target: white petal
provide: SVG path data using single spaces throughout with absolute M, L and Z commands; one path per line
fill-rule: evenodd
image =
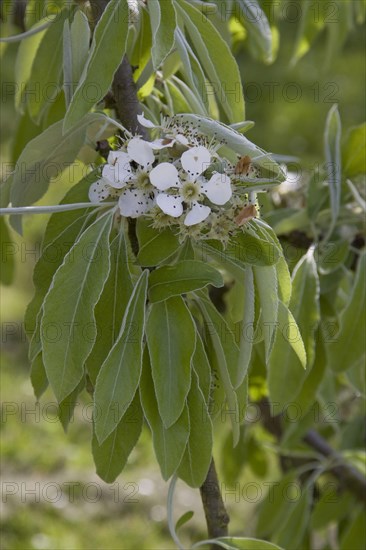
M 101 202 L 110 196 L 110 192 L 111 188 L 105 180 L 101 179 L 93 183 L 90 187 L 88 192 L 89 200 L 93 203 L 97 203 Z
M 130 163 L 131 159 L 127 153 L 122 151 L 110 151 L 107 162 L 110 164 L 115 165 L 116 163 L 120 164 L 126 168 L 131 170 L 131 167 L 129 163 Z
M 204 172 L 208 167 L 210 163 L 211 159 L 210 153 L 206 147 L 202 146 L 198 146 L 187 150 L 182 154 L 181 159 L 181 163 L 184 170 L 194 179 Z
M 167 147 L 171 147 L 174 145 L 175 141 L 172 139 L 157 139 L 151 142 L 150 141 L 150 146 L 155 150 L 160 150 Z
M 199 223 L 205 220 L 209 215 L 211 211 L 210 207 L 194 202 L 192 207 L 186 216 L 184 221 L 184 225 L 191 226 Z
M 102 173 L 103 177 L 107 180 L 110 186 L 114 188 L 119 189 L 123 188 L 128 180 L 131 179 L 132 175 L 131 173 L 124 170 L 118 165 L 113 166 L 109 164 L 105 164 L 103 168 Z
M 178 217 L 182 214 L 183 210 L 182 202 L 182 198 L 178 196 L 169 195 L 164 193 L 157 194 L 156 201 L 157 205 L 159 206 L 164 213 L 173 217 Z
M 145 119 L 144 113 L 137 115 L 137 118 L 141 126 L 148 128 L 155 128 L 157 127 L 153 122 L 146 118 Z
M 183 145 L 187 145 L 189 144 L 189 140 L 183 135 L 181 134 L 177 134 L 175 138 L 177 142 L 178 142 Z
M 149 142 L 143 140 L 139 138 L 132 138 L 129 142 L 127 146 L 128 156 L 129 154 L 130 158 L 138 164 L 146 168 L 150 164 L 154 163 L 155 157 L 153 151 Z
M 166 162 L 163 162 L 152 169 L 149 175 L 151 183 L 158 189 L 163 191 L 171 187 L 179 187 L 178 171 L 174 165 Z
M 208 182 L 201 186 L 203 192 L 204 192 L 211 202 L 217 205 L 223 205 L 227 203 L 230 199 L 232 195 L 231 183 L 230 179 L 226 174 L 217 173 L 212 176 Z
M 119 199 L 119 204 L 120 210 L 122 215 L 126 217 L 136 218 L 142 215 L 150 209 L 153 205 L 154 201 L 150 198 L 148 194 L 140 190 L 134 189 L 127 189 L 123 191 Z

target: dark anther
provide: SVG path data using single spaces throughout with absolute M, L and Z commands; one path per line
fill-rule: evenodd
M 108 141 L 106 140 L 97 141 L 97 142 L 95 150 L 106 160 L 107 160 L 109 153 L 112 149 L 110 146 Z

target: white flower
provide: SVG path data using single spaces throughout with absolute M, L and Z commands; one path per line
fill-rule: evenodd
M 205 220 L 209 215 L 211 211 L 210 207 L 201 203 L 204 194 L 214 205 L 223 205 L 230 200 L 232 194 L 230 178 L 224 174 L 216 173 L 207 181 L 202 175 L 209 165 L 211 160 L 211 155 L 208 149 L 202 146 L 196 146 L 183 153 L 181 159 L 182 170 L 180 174 L 175 165 L 165 162 L 161 163 L 150 171 L 150 181 L 154 187 L 160 191 L 156 197 L 156 203 L 165 214 L 177 218 L 183 214 L 183 203 L 188 204 L 188 212 L 184 220 L 184 225 L 189 226 L 195 225 Z M 177 191 L 173 193 L 164 193 L 168 190 Z
M 186 146 L 190 145 L 189 144 L 189 140 L 182 134 L 178 133 L 174 133 L 163 138 L 156 139 L 150 142 L 150 146 L 155 150 L 159 150 L 168 147 L 172 147 L 176 143 Z M 137 115 L 140 125 L 149 129 L 156 129 L 158 128 L 163 129 L 163 126 L 158 126 L 144 116 L 144 114 Z
M 217 213 L 215 206 L 224 206 L 232 198 L 231 179 L 225 174 L 213 172 L 212 157 L 217 158 L 216 148 L 211 145 L 206 147 L 204 140 L 192 137 L 192 131 L 186 135 L 185 129 L 164 120 L 159 127 L 142 115 L 138 115 L 139 123 L 146 128 L 158 130 L 158 138 L 150 143 L 138 136 L 128 139 L 122 151 L 113 151 L 109 154 L 107 162 L 102 169 L 102 177 L 89 188 L 89 197 L 92 202 L 100 202 L 109 197 L 116 197 L 122 216 L 136 218 L 148 213 L 156 204 L 163 213 L 174 219 L 180 218 L 186 227 L 194 226 L 207 219 L 212 210 Z M 179 145 L 172 155 L 174 162 L 166 162 L 171 156 L 167 151 L 175 144 Z M 211 175 L 208 180 L 203 174 L 211 166 Z M 157 160 L 164 161 L 157 164 Z M 160 153 L 165 148 L 166 152 Z
M 89 190 L 89 198 L 91 202 L 100 202 L 109 197 L 119 197 L 119 205 L 122 216 L 137 217 L 147 212 L 154 204 L 154 195 L 138 187 L 145 180 L 149 183 L 148 176 L 155 158 L 153 150 L 149 142 L 137 137 L 133 137 L 127 144 L 127 152 L 123 151 L 111 151 L 108 156 L 107 163 L 103 166 L 102 173 L 102 178 L 92 184 Z

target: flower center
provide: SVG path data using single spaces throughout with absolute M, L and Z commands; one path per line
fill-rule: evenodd
M 198 200 L 200 197 L 200 191 L 199 187 L 196 183 L 192 182 L 184 182 L 180 191 L 180 192 L 185 202 L 190 202 Z
M 141 190 L 147 192 L 151 192 L 154 188 L 151 184 L 149 178 L 148 173 L 144 171 L 141 171 L 136 174 L 136 187 Z

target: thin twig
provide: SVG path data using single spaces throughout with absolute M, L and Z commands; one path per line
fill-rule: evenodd
M 303 438 L 304 442 L 322 456 L 328 459 L 330 463 L 327 471 L 338 480 L 341 489 L 346 488 L 355 495 L 357 499 L 365 503 L 366 501 L 366 480 L 362 473 L 345 460 L 343 456 L 331 447 L 323 437 L 314 430 L 309 430 Z M 264 427 L 280 441 L 283 434 L 282 420 L 281 415 L 271 416 L 270 405 L 268 401 L 264 399 L 260 402 L 260 406 Z M 305 460 L 301 458 L 284 456 L 280 455 L 281 468 L 285 471 L 302 466 Z M 308 478 L 305 475 L 304 479 Z
M 329 472 L 339 480 L 341 484 L 354 494 L 358 500 L 363 501 L 366 505 L 366 479 L 359 470 L 358 470 L 343 458 L 341 454 L 336 451 L 314 430 L 309 430 L 303 439 L 305 443 L 311 447 L 323 456 L 329 458 L 333 463 L 333 461 L 338 463 L 330 468 Z

